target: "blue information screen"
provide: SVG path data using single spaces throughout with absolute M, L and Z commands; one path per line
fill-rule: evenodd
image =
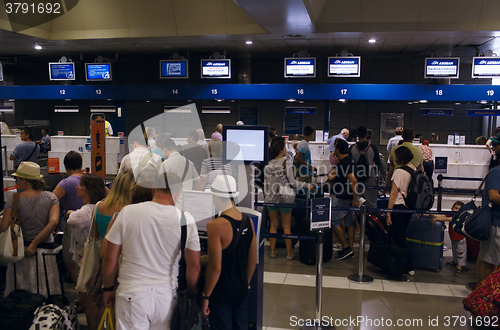
M 474 57 L 473 60 L 472 78 L 485 78 L 500 77 L 500 57 Z
M 459 66 L 460 58 L 425 58 L 425 71 L 424 78 L 459 78 Z
M 316 64 L 315 58 L 285 58 L 285 67 L 284 78 L 293 78 L 312 77 L 316 77 Z
M 360 64 L 361 60 L 359 56 L 354 57 L 353 55 L 348 57 L 329 57 L 329 66 L 328 77 L 360 77 Z
M 227 79 L 231 78 L 231 60 L 229 59 L 217 60 L 208 60 L 201 60 L 201 78 Z
M 111 71 L 111 64 L 109 63 L 87 63 L 86 65 L 85 63 L 86 73 L 86 80 L 89 81 L 108 81 L 112 80 Z
M 181 78 L 188 78 L 188 64 L 187 60 L 161 60 L 160 63 L 160 79 Z
M 75 72 L 74 63 L 49 63 L 49 76 L 50 80 L 75 80 Z

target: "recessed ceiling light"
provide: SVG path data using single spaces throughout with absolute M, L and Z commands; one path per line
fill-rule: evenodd
M 410 102 L 407 103 L 410 104 L 410 105 L 414 103 L 410 101 Z
M 426 103 L 429 101 L 425 100 L 421 100 L 418 102 L 422 103 Z
M 376 41 L 376 39 L 369 39 L 368 42 L 371 43 L 375 43 Z
M 346 99 L 339 99 L 339 102 L 345 103 L 346 101 Z
M 286 101 L 290 102 L 294 102 L 297 100 L 293 99 L 288 99 Z
M 43 47 L 39 45 L 35 45 L 34 48 L 38 50 L 41 50 L 42 48 Z
M 483 104 L 487 104 L 488 102 L 485 100 L 480 101 L 479 103 Z
M 456 102 L 455 105 L 460 105 L 461 103 L 460 102 Z
M 251 40 L 245 42 L 247 43 L 245 44 L 249 45 L 253 44 L 253 41 L 249 41 Z

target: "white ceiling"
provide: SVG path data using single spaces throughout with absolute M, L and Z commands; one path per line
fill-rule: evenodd
M 489 49 L 500 54 L 500 1 L 496 0 L 257 0 L 91 0 L 80 1 L 65 14 L 46 23 L 17 32 L 19 25 L 11 26 L 12 19 L 4 11 L 0 0 L 0 58 L 25 55 L 56 54 L 61 55 L 78 53 L 87 54 L 114 53 L 165 54 L 194 52 L 199 53 L 227 52 L 228 56 L 274 57 L 289 56 L 303 49 L 312 56 L 334 56 L 343 49 L 367 59 L 388 61 L 398 58 L 410 59 L 429 55 L 472 57 Z M 38 43 L 45 48 L 38 52 L 32 47 Z M 377 39 L 376 43 L 367 43 L 370 38 Z M 253 40 L 252 46 L 244 43 L 248 40 Z

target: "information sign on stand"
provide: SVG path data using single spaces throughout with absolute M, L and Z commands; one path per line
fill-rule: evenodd
M 437 173 L 447 173 L 447 157 L 435 157 L 435 168 L 434 172 Z
M 316 198 L 311 200 L 311 219 L 310 230 L 316 230 L 326 228 L 331 228 L 331 198 Z
M 105 123 L 104 119 L 91 119 L 91 164 L 92 174 L 105 178 L 106 170 L 105 161 L 106 157 L 105 146 Z M 97 116 L 94 112 L 92 115 Z M 104 117 L 101 113 L 102 118 Z

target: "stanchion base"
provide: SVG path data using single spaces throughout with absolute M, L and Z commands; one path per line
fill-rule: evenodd
M 299 328 L 302 330 L 336 330 L 336 327 L 334 326 L 303 326 Z
M 348 276 L 348 278 L 351 282 L 360 283 L 372 283 L 374 279 L 370 276 L 365 274 L 363 275 L 356 274 L 352 274 Z

